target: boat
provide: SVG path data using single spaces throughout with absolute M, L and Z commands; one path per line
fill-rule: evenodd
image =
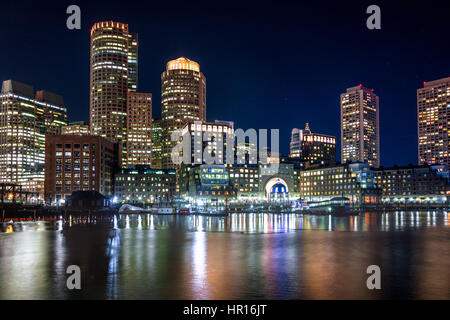
M 157 214 L 160 215 L 170 215 L 174 214 L 174 209 L 171 207 L 158 207 Z
M 347 216 L 353 215 L 357 215 L 357 212 L 351 211 L 350 206 L 350 202 L 349 198 L 343 197 L 335 197 L 331 199 L 323 201 L 313 202 L 309 202 L 306 209 L 307 213 L 319 215 Z
M 190 215 L 190 209 L 188 208 L 180 208 L 178 212 L 179 215 Z

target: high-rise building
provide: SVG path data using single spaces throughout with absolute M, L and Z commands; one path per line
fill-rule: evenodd
M 336 164 L 336 137 L 328 135 L 316 133 L 311 133 L 311 132 L 307 123 L 303 134 L 303 138 L 301 144 L 301 160 L 305 163 L 307 167 L 312 166 L 327 166 Z
M 159 117 L 158 119 L 154 118 L 153 120 L 152 118 L 152 128 L 151 132 L 152 151 L 151 168 L 154 169 L 161 169 L 162 167 L 162 154 L 161 156 L 162 150 L 162 121 Z
M 83 121 L 79 121 L 77 122 L 72 122 L 67 125 L 62 127 L 61 130 L 61 134 L 64 135 L 88 135 L 89 133 L 89 125 Z
M 129 37 L 127 24 L 111 21 L 95 23 L 91 30 L 90 96 L 90 122 L 92 134 L 102 136 L 114 140 L 123 140 L 125 137 L 126 125 L 126 114 L 128 82 L 129 77 L 128 64 L 128 47 Z
M 137 33 L 129 33 L 128 36 L 128 90 L 135 92 L 138 90 L 138 37 Z
M 379 167 L 380 163 L 379 107 L 379 98 L 373 91 L 373 89 L 369 89 L 361 85 L 346 89 L 346 93 L 342 93 L 340 98 L 341 102 L 341 158 L 343 163 L 348 161 L 355 162 L 363 162 L 367 163 L 372 167 Z
M 129 91 L 127 98 L 127 135 L 126 156 L 124 160 L 127 167 L 138 165 L 151 165 L 152 147 L 152 136 L 151 132 L 152 126 L 152 93 L 140 93 Z
M 450 167 L 450 77 L 429 82 L 424 82 L 424 88 L 417 89 L 418 130 L 418 160 L 419 164 L 444 164 Z
M 294 128 L 291 134 L 290 151 L 289 158 L 298 160 L 308 167 L 312 165 L 332 165 L 336 163 L 336 138 L 333 136 L 315 133 L 312 133 L 307 122 L 305 128 L 306 129 L 300 129 Z
M 166 70 L 161 74 L 162 90 L 162 97 L 161 101 L 162 105 L 163 147 L 162 154 L 163 164 L 163 168 L 171 169 L 176 167 L 171 158 L 171 151 L 177 142 L 171 141 L 171 135 L 175 130 L 183 128 L 188 122 L 198 120 L 205 121 L 206 117 L 206 78 L 200 71 L 199 64 L 184 57 L 169 61 L 166 66 Z
M 8 80 L 3 82 L 0 98 L 0 182 L 22 185 L 23 190 L 38 193 L 43 196 L 45 150 L 45 135 L 59 133 L 62 126 L 67 125 L 67 111 L 61 96 L 47 91 L 39 91 L 35 93 L 33 87 L 13 80 Z
M 294 128 L 291 133 L 290 150 L 289 157 L 292 158 L 300 158 L 301 154 L 301 142 L 302 144 L 304 130 L 296 128 Z
M 92 190 L 97 191 L 108 197 L 112 195 L 114 185 L 113 176 L 120 164 L 120 156 L 117 144 L 99 136 L 85 135 L 81 136 L 71 135 L 46 135 L 45 164 L 45 201 L 49 203 L 60 203 L 65 200 L 75 191 L 85 191 Z
M 191 140 L 190 146 L 191 152 L 189 163 L 184 164 L 205 164 L 207 161 L 204 156 L 204 150 L 210 155 L 212 161 L 213 159 L 217 160 L 216 164 L 226 164 L 226 158 L 227 136 L 230 136 L 234 138 L 233 122 L 225 121 L 208 122 L 204 121 L 194 121 L 187 123 L 183 130 L 183 140 L 185 134 L 188 132 Z M 234 149 L 232 145 L 233 151 L 233 160 L 234 158 Z M 183 156 L 182 151 L 179 156 Z

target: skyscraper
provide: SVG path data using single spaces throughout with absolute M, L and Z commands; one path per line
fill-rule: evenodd
M 112 21 L 95 23 L 91 30 L 91 52 L 90 75 L 90 107 L 91 129 L 93 134 L 98 135 L 114 140 L 121 140 L 125 138 L 126 122 L 126 106 L 127 102 L 126 98 L 128 87 L 128 25 Z
M 121 142 L 122 163 L 125 167 L 140 164 L 150 165 L 151 153 L 151 133 L 152 97 L 151 93 L 138 93 L 138 34 L 129 32 L 127 24 L 111 21 L 95 23 L 91 30 L 91 99 L 90 103 L 91 133 L 107 138 L 114 142 Z
M 305 163 L 307 167 L 314 166 L 325 166 L 332 165 L 336 164 L 336 139 L 334 136 L 316 133 L 312 133 L 307 122 L 305 129 L 303 131 L 303 135 L 301 145 L 301 154 L 300 159 Z
M 137 33 L 129 33 L 128 36 L 128 89 L 135 92 L 138 88 L 138 37 Z
M 137 35 L 128 33 L 128 24 L 111 21 L 94 23 L 91 32 L 90 87 L 90 118 L 91 134 L 98 135 L 109 139 L 112 141 L 121 141 L 123 146 L 124 160 L 126 155 L 127 101 L 127 93 L 129 88 L 135 92 L 137 88 Z
M 199 64 L 184 57 L 167 62 L 166 69 L 161 75 L 162 87 L 162 97 L 161 101 L 162 105 L 163 147 L 162 154 L 163 168 L 167 169 L 176 168 L 171 159 L 171 151 L 176 142 L 171 142 L 171 135 L 175 130 L 183 128 L 188 122 L 196 120 L 205 121 L 206 117 L 206 78 L 200 71 Z
M 379 116 L 379 98 L 373 91 L 373 89 L 369 89 L 361 85 L 346 89 L 346 93 L 342 93 L 340 98 L 341 104 L 341 158 L 343 163 L 348 161 L 357 162 L 366 162 L 372 167 L 379 167 L 380 163 Z
M 126 148 L 127 156 L 125 160 L 127 167 L 138 165 L 151 165 L 152 147 L 151 135 L 152 123 L 152 93 L 140 93 L 129 91 L 127 98 L 127 144 Z
M 305 129 L 294 128 L 291 133 L 290 152 L 289 157 L 298 159 L 304 163 L 308 167 L 312 165 L 331 165 L 336 163 L 336 138 L 333 136 L 316 133 L 312 133 L 308 123 L 306 123 Z
M 72 122 L 61 128 L 61 134 L 64 135 L 89 135 L 89 124 L 88 124 L 83 121 L 79 121 L 77 122 Z
M 151 132 L 152 136 L 151 138 L 152 146 L 152 151 L 151 168 L 154 169 L 161 169 L 162 167 L 162 159 L 161 155 L 162 151 L 162 122 L 160 118 L 155 118 L 153 119 L 152 120 L 152 128 Z
M 450 111 L 450 77 L 445 78 L 429 82 L 424 82 L 424 88 L 417 89 L 418 130 L 418 160 L 419 164 L 444 164 L 450 166 Z
M 301 154 L 301 145 L 303 138 L 303 129 L 293 128 L 291 132 L 290 150 L 289 157 L 292 158 L 300 158 Z
M 13 80 L 8 80 L 3 82 L 0 98 L 0 183 L 11 183 L 21 185 L 24 190 L 37 193 L 43 195 L 45 150 L 45 135 L 59 133 L 62 126 L 66 125 L 67 111 L 61 96 L 47 91 L 39 91 L 35 93 L 33 87 Z

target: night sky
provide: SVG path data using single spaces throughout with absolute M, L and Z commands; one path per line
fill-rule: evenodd
M 293 2 L 273 1 L 185 1 L 178 3 L 174 1 L 58 1 L 54 3 L 42 1 L 29 2 L 19 0 L 3 2 L 0 12 L 0 25 L 2 32 L 0 56 L 0 80 L 13 79 L 33 85 L 35 90 L 44 89 L 63 95 L 68 112 L 69 121 L 89 120 L 89 31 L 94 22 L 108 20 L 128 23 L 130 31 L 139 33 L 139 91 L 153 93 L 153 116 L 160 117 L 160 76 L 168 60 L 184 56 L 198 62 L 207 79 L 207 118 L 211 121 L 218 119 L 235 121 L 235 128 L 279 128 L 281 151 L 287 154 L 291 129 L 295 127 L 302 128 L 308 121 L 313 132 L 335 135 L 340 143 L 340 108 L 339 95 L 347 88 L 361 83 L 374 90 L 380 99 L 381 165 L 417 163 L 416 91 L 424 82 L 450 76 L 450 22 L 444 1 L 406 2 L 393 4 L 376 1 L 297 1 Z M 81 7 L 82 30 L 66 29 L 66 7 L 71 4 L 77 4 Z M 369 30 L 366 26 L 366 7 L 375 3 L 381 7 L 381 30 Z

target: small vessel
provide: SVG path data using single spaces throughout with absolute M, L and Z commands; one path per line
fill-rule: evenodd
M 307 212 L 311 214 L 324 215 L 342 216 L 357 215 L 358 213 L 350 210 L 350 200 L 345 197 L 336 197 L 329 200 L 314 202 L 309 202 Z
M 188 208 L 180 208 L 178 212 L 180 216 L 181 215 L 190 215 L 190 209 Z
M 162 215 L 169 215 L 174 214 L 174 209 L 171 207 L 158 207 L 157 210 L 157 214 Z

